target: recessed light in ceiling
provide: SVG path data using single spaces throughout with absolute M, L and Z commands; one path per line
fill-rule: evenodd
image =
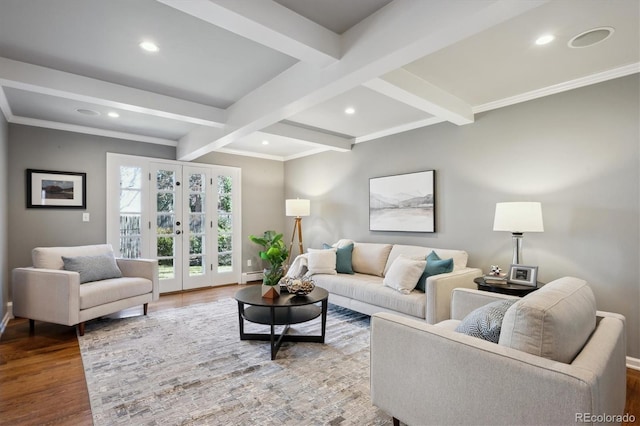
M 538 45 L 545 45 L 551 43 L 555 38 L 556 37 L 550 34 L 546 34 L 536 39 L 535 44 Z
M 139 46 L 144 50 L 150 52 L 157 52 L 159 51 L 159 47 L 154 43 L 150 41 L 144 41 L 139 44 Z
M 100 112 L 94 110 L 83 108 L 77 108 L 75 111 L 82 114 L 92 116 L 99 116 L 100 114 Z
M 112 111 L 107 114 L 107 115 L 112 118 L 117 118 L 121 116 L 116 112 Z
M 262 143 L 262 145 L 268 145 L 269 143 L 269 141 L 267 140 L 263 140 Z
M 589 47 L 604 41 L 612 35 L 615 30 L 611 27 L 599 27 L 581 33 L 575 36 L 568 42 L 568 46 L 572 48 L 582 48 Z
M 345 112 L 345 114 L 351 115 L 355 113 L 355 109 L 353 107 L 349 107 L 347 108 L 346 108 L 344 112 Z

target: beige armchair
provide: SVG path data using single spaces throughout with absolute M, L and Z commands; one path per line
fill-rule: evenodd
M 566 276 L 551 283 L 515 302 L 504 314 L 498 344 L 454 331 L 471 312 L 488 303 L 514 297 L 468 289 L 455 289 L 452 296 L 452 319 L 434 325 L 386 313 L 377 314 L 372 317 L 371 334 L 371 395 L 373 404 L 393 416 L 395 424 L 422 425 L 477 424 L 538 425 L 620 422 L 625 405 L 626 383 L 626 365 L 625 320 L 621 315 L 596 311 L 593 293 L 584 281 Z
M 15 317 L 29 318 L 32 331 L 36 320 L 72 326 L 78 325 L 79 334 L 84 336 L 84 323 L 89 320 L 135 306 L 142 305 L 146 316 L 148 303 L 159 298 L 158 260 L 144 259 L 115 259 L 121 277 L 103 279 L 81 283 L 81 272 L 64 269 L 63 255 L 68 260 L 94 259 L 103 256 L 112 259 L 113 251 L 110 244 L 88 246 L 35 248 L 32 252 L 33 266 L 13 269 L 12 279 L 13 313 Z M 95 275 L 95 271 L 89 269 L 88 273 Z

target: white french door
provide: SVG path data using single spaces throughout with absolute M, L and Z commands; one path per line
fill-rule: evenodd
M 221 166 L 202 165 L 108 154 L 108 198 L 107 202 L 108 218 L 108 240 L 121 257 L 149 257 L 158 259 L 159 267 L 160 292 L 169 292 L 239 282 L 241 271 L 240 186 L 240 169 Z

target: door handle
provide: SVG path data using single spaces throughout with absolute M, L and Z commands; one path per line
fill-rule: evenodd
M 180 229 L 179 231 L 178 229 L 176 232 L 176 235 L 180 235 L 181 233 Z

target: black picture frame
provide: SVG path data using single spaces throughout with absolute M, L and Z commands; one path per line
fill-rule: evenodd
M 26 185 L 27 189 L 26 200 L 26 204 L 27 208 L 70 209 L 86 209 L 86 173 L 30 169 L 26 169 Z
M 517 264 L 512 264 L 509 271 L 508 278 L 508 282 L 512 284 L 516 284 L 533 287 L 537 287 L 537 278 L 538 266 L 528 266 Z
M 436 232 L 435 223 L 435 212 L 436 208 L 435 197 L 435 170 L 423 171 L 389 176 L 370 178 L 369 183 L 369 231 L 378 231 L 411 232 L 431 233 Z

